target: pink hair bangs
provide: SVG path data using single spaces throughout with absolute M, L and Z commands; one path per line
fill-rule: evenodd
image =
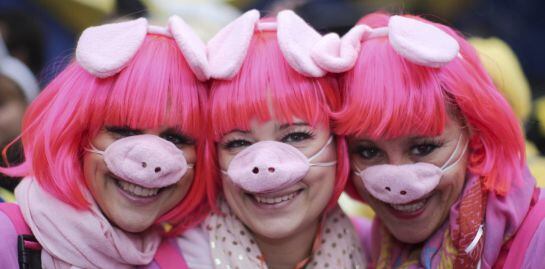
M 311 78 L 301 75 L 288 65 L 278 45 L 276 38 L 276 32 L 256 32 L 251 41 L 246 58 L 238 74 L 232 80 L 216 80 L 212 82 L 210 96 L 210 124 L 213 136 L 215 141 L 219 140 L 223 135 L 235 129 L 244 130 L 249 130 L 251 121 L 257 119 L 262 122 L 268 121 L 274 116 L 280 123 L 293 123 L 295 117 L 300 119 L 315 127 L 319 124 L 323 124 L 325 128 L 329 128 L 331 111 L 340 109 L 341 99 L 336 79 L 329 76 L 318 78 Z M 338 163 L 336 183 L 333 197 L 328 208 L 335 204 L 344 188 L 349 172 L 346 144 L 343 137 L 338 137 L 337 142 Z
M 211 121 L 216 139 L 234 129 L 248 130 L 252 119 L 256 118 L 262 121 L 270 120 L 273 116 L 283 123 L 292 123 L 295 117 L 299 118 L 314 126 L 319 123 L 323 123 L 327 127 L 329 123 L 330 108 L 339 108 L 341 104 L 339 94 L 336 90 L 336 82 L 333 78 L 327 77 L 314 79 L 303 76 L 289 66 L 285 60 L 276 40 L 276 32 L 255 33 L 250 44 L 246 58 L 238 74 L 232 80 L 216 80 L 212 82 L 210 99 L 211 105 Z M 275 108 L 271 112 L 269 107 Z
M 24 118 L 22 139 L 25 151 L 26 161 L 20 166 L 0 170 L 2 172 L 24 176 L 33 175 L 44 189 L 59 199 L 77 208 L 84 209 L 89 206 L 80 189 L 85 186 L 81 163 L 85 148 L 89 147 L 90 142 L 105 125 L 124 126 L 137 129 L 155 128 L 167 125 L 176 126 L 178 130 L 197 139 L 198 164 L 195 169 L 195 178 L 187 195 L 180 204 L 160 219 L 176 225 L 183 223 L 183 227 L 187 227 L 199 221 L 208 212 L 201 202 L 206 201 L 206 180 L 202 177 L 206 162 L 204 149 L 205 121 L 206 86 L 196 79 L 173 39 L 157 35 L 148 35 L 137 53 L 127 67 L 114 76 L 103 79 L 97 78 L 88 73 L 74 61 L 51 82 L 29 108 Z M 174 231 L 181 231 L 180 227 L 175 227 Z M 184 220 L 192 213 L 190 220 Z
M 455 118 L 461 117 L 464 124 L 468 125 L 471 135 L 469 168 L 473 173 L 483 176 L 485 188 L 504 195 L 513 181 L 521 180 L 523 167 L 525 162 L 523 135 L 519 124 L 514 114 L 506 101 L 497 90 L 482 66 L 473 48 L 465 39 L 447 26 L 432 23 L 455 38 L 460 46 L 460 55 L 448 64 L 440 68 L 431 68 L 414 64 L 398 55 L 390 45 L 386 37 L 376 38 L 363 41 L 359 57 L 354 68 L 345 74 L 341 80 L 341 88 L 343 92 L 343 108 L 335 116 L 337 131 L 342 135 L 364 137 L 372 139 L 391 139 L 404 136 L 437 136 L 443 132 L 448 116 Z M 389 16 L 387 14 L 373 13 L 359 21 L 375 27 L 386 26 Z M 427 23 L 431 22 L 412 16 L 406 16 L 418 19 Z

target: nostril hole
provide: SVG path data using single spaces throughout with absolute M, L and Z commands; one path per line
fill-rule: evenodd
M 384 188 L 388 191 L 391 191 L 390 187 L 386 187 Z
M 147 167 L 147 163 L 146 162 L 142 162 L 141 164 L 143 168 L 146 168 Z
M 161 169 L 160 167 L 156 167 L 154 171 L 156 172 L 154 173 L 158 173 L 162 170 Z
M 407 192 L 403 190 L 404 191 L 400 191 L 401 196 L 402 195 L 406 195 L 407 193 Z
M 254 174 L 258 174 L 259 172 L 259 171 L 258 167 L 254 167 L 252 171 Z
M 270 173 L 274 173 L 275 172 L 275 168 L 273 167 L 269 167 L 268 170 Z

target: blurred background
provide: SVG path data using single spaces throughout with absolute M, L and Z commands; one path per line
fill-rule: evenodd
M 454 27 L 471 40 L 498 88 L 511 104 L 526 131 L 527 139 L 528 162 L 541 186 L 545 186 L 545 78 L 545 15 L 545 2 L 538 0 L 382 0 L 275 0 L 234 0 L 230 1 L 210 0 L 0 0 L 0 148 L 5 149 L 20 134 L 20 121 L 25 109 L 37 94 L 72 58 L 76 41 L 81 31 L 87 27 L 113 21 L 147 17 L 155 24 L 164 26 L 168 17 L 173 14 L 179 15 L 194 28 L 203 39 L 208 39 L 219 29 L 244 11 L 255 8 L 268 15 L 274 15 L 282 9 L 293 9 L 320 32 L 335 32 L 342 34 L 352 27 L 364 14 L 380 10 L 392 13 L 412 13 Z M 21 144 L 16 142 L 7 150 L 3 150 L 2 166 L 17 164 L 22 161 Z M 0 175 L 0 200 L 13 200 L 11 192 L 18 181 Z M 341 202 L 346 209 L 364 214 L 372 214 L 344 197 Z

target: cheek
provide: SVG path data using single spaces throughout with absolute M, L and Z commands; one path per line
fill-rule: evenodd
M 465 182 L 465 169 L 459 169 L 443 176 L 437 188 L 441 193 L 442 198 L 441 198 L 443 202 L 447 203 L 446 208 L 450 208 L 450 207 L 460 196 L 462 192 Z
M 229 202 L 237 200 L 238 197 L 242 195 L 242 194 L 239 190 L 230 180 L 227 175 L 222 175 L 221 177 L 223 193 L 225 197 Z
M 182 148 L 183 153 L 187 163 L 190 164 L 195 163 L 197 159 L 196 152 L 196 146 L 189 146 L 191 147 L 186 147 Z
M 350 177 L 350 179 L 353 184 L 356 191 L 362 199 L 363 198 L 364 198 L 367 193 L 365 188 L 363 182 L 359 176 L 354 174 L 355 173 L 351 172 Z
M 99 157 L 95 156 L 95 154 L 88 153 L 84 155 L 83 164 L 83 170 L 85 182 L 86 185 L 93 195 L 100 191 L 98 189 L 100 185 L 101 177 L 98 176 L 98 171 L 101 165 L 100 162 Z
M 330 200 L 331 200 L 336 181 L 336 171 L 335 167 L 331 167 L 323 168 L 318 167 L 314 168 L 311 168 L 307 176 L 303 179 L 303 183 L 309 187 L 309 208 L 312 208 L 319 213 L 321 213 L 327 205 Z
M 231 161 L 231 160 L 235 157 L 226 150 L 220 149 L 218 149 L 217 152 L 218 156 L 218 160 L 219 168 L 222 170 L 226 171 Z
M 194 179 L 194 173 L 193 169 L 188 169 L 188 171 L 176 186 L 172 194 L 167 197 L 167 202 L 165 206 L 161 210 L 160 216 L 161 215 L 168 211 L 183 200 L 186 196 L 193 183 Z

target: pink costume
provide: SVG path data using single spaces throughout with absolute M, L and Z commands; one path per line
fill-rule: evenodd
M 144 134 L 117 139 L 102 152 L 88 143 L 105 124 L 153 126 L 174 122 L 189 133 L 196 132 L 188 126 L 200 121 L 198 111 L 204 88 L 199 82 L 208 78 L 206 67 L 202 62 L 205 46 L 179 17 L 172 16 L 167 28 L 148 25 L 146 18 L 88 28 L 82 34 L 76 50 L 76 60 L 48 86 L 29 109 L 27 117 L 32 122 L 23 133 L 26 163 L 15 168 L 0 168 L 0 172 L 27 175 L 15 190 L 18 207 L 12 204 L 0 204 L 0 268 L 19 268 L 17 238 L 21 233 L 33 235 L 40 246 L 41 266 L 45 268 L 166 268 L 170 267 L 187 268 L 179 249 L 173 239 L 163 239 L 164 233 L 162 223 L 173 223 L 175 230 L 183 224 L 191 226 L 204 217 L 199 207 L 205 200 L 205 186 L 197 180 L 192 183 L 192 187 L 198 184 L 200 189 L 190 191 L 185 197 L 191 196 L 164 214 L 153 226 L 138 234 L 127 232 L 113 225 L 98 206 L 81 178 L 81 155 L 86 151 L 102 155 L 109 172 L 123 180 L 143 187 L 158 189 L 178 183 L 193 165 L 187 163 L 184 152 L 171 142 L 157 136 Z M 149 60 L 161 60 L 160 71 L 150 70 Z M 45 148 L 44 168 L 33 162 L 41 157 L 40 146 Z M 156 107 L 180 106 L 179 101 L 187 105 L 183 108 L 170 108 L 169 114 Z M 65 149 L 70 142 L 75 145 L 75 149 L 57 152 L 58 148 Z M 55 125 L 43 127 L 39 124 L 55 121 Z M 144 79 L 137 78 L 140 71 L 146 75 Z M 151 92 L 158 101 L 145 96 Z M 129 115 L 118 116 L 126 111 L 130 111 Z M 196 178 L 202 172 L 195 170 Z M 183 120 L 178 117 L 182 114 L 186 116 Z M 64 131 L 71 131 L 72 138 Z M 42 128 L 35 131 L 35 125 Z M 198 150 L 201 142 L 196 142 Z M 103 113 L 102 117 L 92 118 Z
M 364 24 L 357 25 L 342 38 L 332 35 L 331 39 L 337 42 L 333 50 L 346 51 L 341 58 L 358 66 L 346 75 L 344 87 L 350 91 L 345 100 L 345 108 L 338 115 L 339 127 L 346 136 L 356 134 L 385 139 L 414 135 L 434 137 L 444 131 L 446 111 L 445 104 L 447 99 L 457 107 L 469 127 L 475 129 L 469 141 L 459 141 L 449 159 L 440 167 L 426 163 L 412 163 L 400 165 L 371 165 L 362 171 L 357 167 L 352 167 L 357 180 L 361 180 L 368 193 L 384 203 L 402 204 L 421 199 L 435 189 L 444 172 L 456 165 L 465 151 L 469 153 L 464 189 L 450 209 L 448 219 L 421 244 L 406 244 L 395 239 L 376 217 L 372 225 L 361 220 L 354 220 L 372 268 L 503 268 L 542 268 L 545 263 L 545 231 L 544 192 L 536 188 L 534 179 L 524 165 L 522 136 L 519 126 L 504 100 L 499 95 L 482 69 L 472 48 L 449 28 L 407 16 L 389 16 L 382 14 L 372 14 L 383 20 L 380 27 L 373 28 Z M 350 108 L 364 114 L 363 119 L 350 118 Z M 370 75 L 384 75 L 379 83 Z M 492 119 L 500 121 L 488 127 Z M 393 74 L 391 78 L 384 74 Z

